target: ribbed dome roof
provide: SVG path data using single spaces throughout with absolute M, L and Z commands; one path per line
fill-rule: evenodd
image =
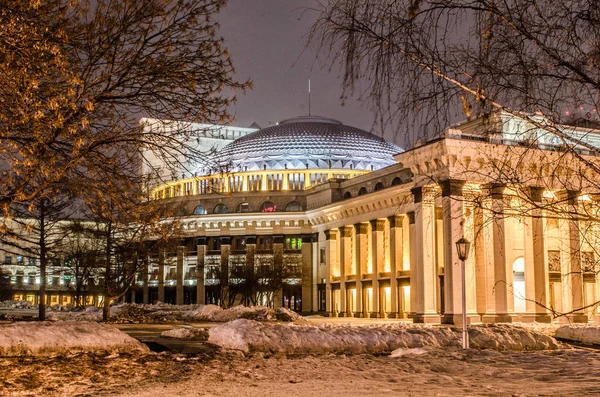
M 305 116 L 282 121 L 274 126 L 268 127 L 242 137 L 224 147 L 218 155 L 218 161 L 223 165 L 229 164 L 231 171 L 250 171 L 266 169 L 286 169 L 327 168 L 369 170 L 376 170 L 395 163 L 393 155 L 402 152 L 401 148 L 361 129 L 345 125 L 338 121 L 329 118 Z

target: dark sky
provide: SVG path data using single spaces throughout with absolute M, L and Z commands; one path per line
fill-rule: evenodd
M 236 118 L 235 124 L 244 127 L 257 122 L 262 128 L 287 118 L 308 114 L 308 79 L 311 78 L 311 114 L 335 118 L 346 124 L 367 130 L 381 136 L 383 132 L 377 128 L 373 129 L 374 115 L 366 103 L 351 98 L 342 106 L 340 98 L 342 90 L 341 74 L 338 65 L 329 72 L 330 66 L 324 59 L 316 60 L 316 47 L 305 49 L 308 33 L 317 13 L 309 11 L 303 12 L 305 7 L 316 6 L 316 0 L 230 0 L 220 17 L 221 31 L 234 63 L 238 79 L 252 79 L 255 88 L 244 95 L 238 96 L 238 103 L 231 109 Z M 388 131 L 383 137 L 393 141 L 393 134 Z

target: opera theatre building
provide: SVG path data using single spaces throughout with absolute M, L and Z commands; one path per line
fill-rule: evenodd
M 598 269 L 600 176 L 599 171 L 600 130 L 580 126 L 559 126 L 561 133 L 551 134 L 538 116 L 514 116 L 502 113 L 450 126 L 435 139 L 420 142 L 408 151 L 367 132 L 324 117 L 298 117 L 261 129 L 191 125 L 187 127 L 207 130 L 199 143 L 213 149 L 212 168 L 205 164 L 190 165 L 178 175 L 164 174 L 150 192 L 150 199 L 165 202 L 180 230 L 175 243 L 145 259 L 148 267 L 140 273 L 127 299 L 141 303 L 165 302 L 174 304 L 211 303 L 224 305 L 261 304 L 286 307 L 299 312 L 341 317 L 404 318 L 417 322 L 462 323 L 462 265 L 455 244 L 462 237 L 470 242 L 464 263 L 466 312 L 470 322 L 555 321 L 600 321 L 594 304 L 600 297 Z M 174 124 L 143 118 L 143 128 L 179 128 Z M 153 159 L 143 172 L 162 172 L 158 160 Z M 29 272 L 12 264 L 11 272 Z
M 589 146 L 600 146 L 600 131 L 578 127 L 564 127 L 566 131 L 586 145 L 566 148 L 554 136 L 524 119 L 499 113 L 490 119 L 465 122 L 449 128 L 440 136 L 406 151 L 365 131 L 323 117 L 298 117 L 258 130 L 223 128 L 218 137 L 229 142 L 218 151 L 214 161 L 226 167 L 226 172 L 189 175 L 156 186 L 151 193 L 154 200 L 167 200 L 181 226 L 181 245 L 150 260 L 148 275 L 138 287 L 137 300 L 179 303 L 249 303 L 236 286 L 269 268 L 284 275 L 272 294 L 263 293 L 263 303 L 332 316 L 408 318 L 416 322 L 461 323 L 461 263 L 454 243 L 463 237 L 471 243 L 465 260 L 466 310 L 471 322 L 550 321 L 554 319 L 579 322 L 594 321 L 600 291 L 597 267 L 597 203 L 598 193 L 597 155 Z

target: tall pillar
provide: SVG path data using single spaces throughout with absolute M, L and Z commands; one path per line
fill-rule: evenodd
M 417 287 L 417 294 L 416 298 L 419 303 L 419 306 L 415 313 L 414 322 L 425 322 L 429 323 L 434 322 L 440 322 L 440 317 L 436 309 L 437 302 L 436 295 L 436 287 L 437 283 L 436 276 L 435 251 L 435 207 L 434 203 L 435 195 L 435 188 L 427 186 L 410 189 L 414 195 L 415 209 L 415 245 L 416 243 L 415 273 L 416 279 L 414 283 Z M 411 276 L 411 288 L 413 284 L 413 280 Z
M 313 244 L 316 243 L 316 239 L 314 235 L 302 235 L 302 245 L 301 249 L 302 259 L 302 312 L 308 313 L 313 311 L 313 265 L 314 267 L 313 258 Z
M 221 253 L 221 273 L 222 277 L 220 277 L 221 289 L 221 300 L 222 304 L 225 308 L 229 308 L 230 302 L 234 303 L 235 297 L 229 297 L 229 259 L 231 251 L 231 237 L 227 236 L 222 236 L 224 237 L 220 237 Z
M 273 258 L 275 269 L 279 269 L 283 270 L 283 266 L 286 266 L 283 262 L 284 246 L 284 235 L 278 235 L 273 237 Z M 274 291 L 273 304 L 273 308 L 276 309 L 283 306 L 283 290 L 279 289 Z
M 149 264 L 148 257 L 145 257 L 143 261 L 142 275 L 143 283 L 143 303 L 148 305 L 149 301 L 149 284 L 148 286 L 149 278 L 149 268 L 148 270 Z
M 334 277 L 339 277 L 339 267 L 337 250 L 338 244 L 338 237 L 339 233 L 338 229 L 325 230 L 326 243 L 325 247 L 326 251 L 326 275 L 327 273 L 326 282 L 326 312 L 330 315 L 337 316 L 336 308 L 333 302 L 333 289 L 331 283 Z M 339 302 L 337 302 L 338 306 Z
M 196 301 L 197 304 L 205 304 L 206 295 L 205 292 L 205 265 L 206 245 L 207 241 L 205 236 L 197 239 L 197 265 L 196 272 L 197 278 Z
M 465 262 L 466 304 L 467 315 L 470 321 L 480 321 L 476 309 L 475 242 L 472 201 L 464 197 L 463 192 L 464 181 L 456 180 L 446 180 L 441 183 L 442 189 L 442 208 L 444 235 L 444 278 L 445 308 L 442 322 L 462 326 L 462 264 L 456 249 L 455 242 L 463 237 L 470 241 L 472 247 Z
M 178 246 L 177 249 L 176 275 L 176 305 L 183 305 L 184 301 L 184 264 L 185 246 Z
M 488 296 L 485 313 L 482 317 L 482 322 L 486 323 L 501 322 L 512 322 L 512 318 L 509 314 L 509 300 L 509 289 L 512 284 L 512 269 L 508 271 L 509 266 L 506 262 L 506 253 L 507 245 L 506 240 L 505 225 L 504 186 L 489 185 L 487 189 L 488 197 L 484 200 L 483 217 L 483 228 L 485 252 L 484 262 L 486 275 L 486 289 Z
M 414 318 L 416 313 L 420 311 L 421 303 L 417 298 L 418 297 L 419 285 L 417 282 L 417 274 L 416 261 L 417 253 L 416 236 L 415 213 L 416 212 L 412 211 L 407 213 L 408 223 L 408 231 L 409 261 L 410 266 L 409 270 L 410 278 L 410 311 L 407 316 Z
M 366 310 L 363 303 L 363 297 L 364 293 L 362 279 L 363 281 L 363 275 L 367 273 L 368 253 L 368 239 L 367 235 L 369 228 L 369 223 L 360 223 L 355 225 L 356 247 L 356 312 L 354 313 L 355 317 L 364 317 Z
M 560 246 L 561 266 L 561 273 L 563 297 L 563 312 L 567 313 L 572 312 L 567 318 L 572 322 L 582 323 L 587 322 L 587 317 L 583 310 L 584 305 L 583 292 L 583 273 L 581 267 L 581 241 L 579 223 L 577 216 L 578 210 L 577 206 L 578 204 L 577 200 L 578 192 L 572 191 L 563 191 L 558 193 L 557 197 L 559 201 L 565 203 L 561 208 L 562 212 L 559 222 L 559 228 L 562 239 Z
M 158 266 L 158 302 L 165 302 L 165 287 L 164 283 L 165 279 L 165 253 L 164 249 L 159 249 Z
M 396 318 L 399 314 L 399 299 L 398 274 L 403 268 L 403 226 L 404 216 L 400 215 L 395 215 L 388 218 L 390 226 L 390 281 L 391 307 L 388 313 L 388 318 Z
M 353 226 L 345 226 L 340 229 L 341 235 L 340 268 L 340 311 L 339 316 L 343 317 L 351 314 L 354 309 L 349 307 L 347 299 L 347 290 L 346 285 L 347 277 L 350 273 L 353 257 L 352 248 Z
M 379 273 L 384 271 L 384 262 L 385 258 L 384 254 L 385 250 L 384 239 L 385 219 L 371 220 L 371 230 L 372 234 L 371 243 L 372 264 L 373 268 L 372 273 L 372 289 L 373 309 L 369 316 L 373 318 L 382 316 L 381 293 L 379 283 Z
M 522 321 L 550 322 L 551 320 L 546 308 L 548 305 L 548 276 L 547 267 L 545 259 L 546 253 L 546 245 L 544 232 L 543 219 L 542 202 L 543 188 L 529 188 L 530 197 L 532 202 L 528 204 L 528 213 L 523 219 L 525 232 L 524 233 L 524 267 L 526 308 L 526 312 L 522 317 Z

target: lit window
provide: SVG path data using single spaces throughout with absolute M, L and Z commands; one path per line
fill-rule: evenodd
M 193 214 L 196 215 L 204 215 L 207 213 L 205 208 L 203 205 L 199 205 L 195 207 Z
M 297 250 L 301 249 L 302 245 L 302 238 L 300 237 L 287 237 L 285 240 L 285 249 L 292 250 Z
M 259 210 L 261 211 L 259 212 L 275 212 L 276 210 L 276 205 L 273 203 L 268 201 L 263 203 L 262 203 Z

